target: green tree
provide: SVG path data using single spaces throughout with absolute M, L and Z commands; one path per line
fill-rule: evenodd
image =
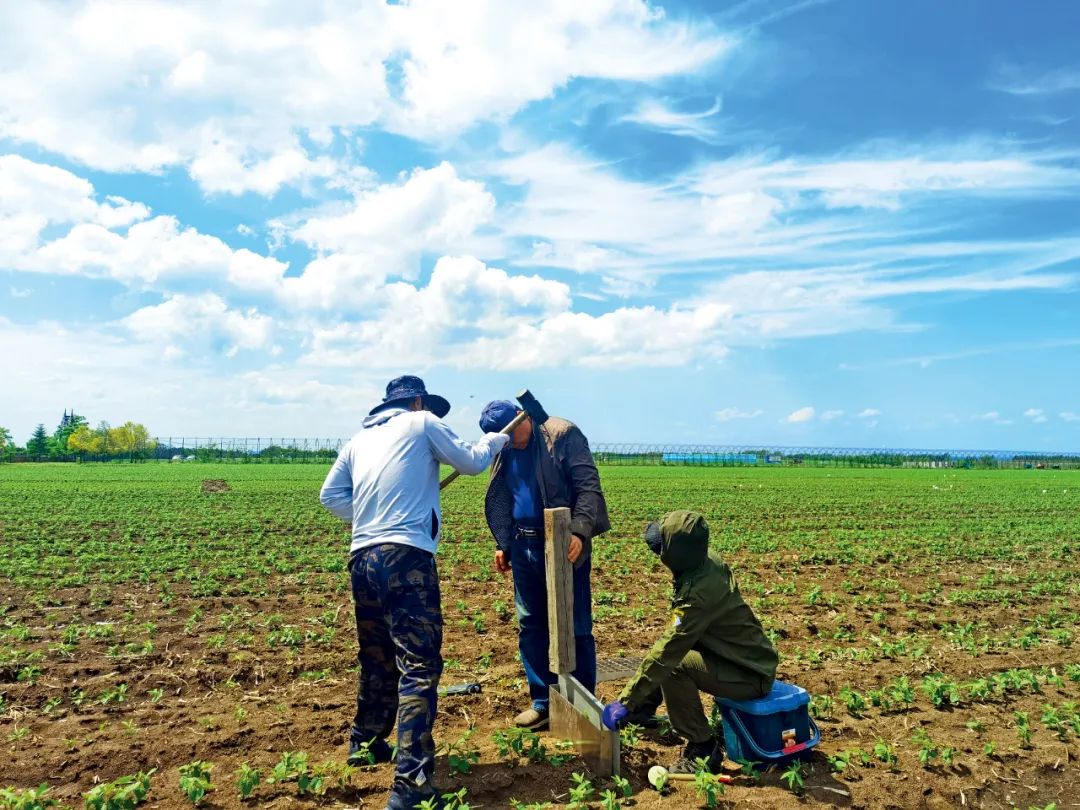
M 43 424 L 39 424 L 35 429 L 30 440 L 28 442 L 26 448 L 28 455 L 35 457 L 46 457 L 49 447 L 49 438 L 47 433 Z
M 14 452 L 14 445 L 12 436 L 8 428 L 0 427 L 0 461 L 9 458 Z
M 50 455 L 54 456 L 65 455 L 69 452 L 69 448 L 68 441 L 71 435 L 80 427 L 88 424 L 87 419 L 83 416 L 72 413 L 68 418 L 66 424 L 59 425 L 54 433 L 50 442 Z

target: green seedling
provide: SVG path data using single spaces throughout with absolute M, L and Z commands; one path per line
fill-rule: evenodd
M 83 794 L 86 810 L 132 810 L 145 800 L 150 790 L 152 776 L 156 769 L 136 774 L 123 776 L 111 782 L 99 784 L 91 790 Z
M 238 792 L 241 798 L 247 798 L 251 796 L 260 781 L 261 774 L 259 770 L 253 768 L 246 762 L 240 765 L 234 773 Z
M 197 760 L 179 767 L 179 788 L 193 805 L 198 805 L 209 792 L 215 787 L 211 781 L 211 773 L 214 766 L 210 763 Z
M 595 789 L 591 781 L 586 778 L 584 774 L 574 772 L 571 777 L 573 784 L 570 790 L 569 795 L 570 801 L 569 806 L 569 810 L 585 810 L 595 794 Z

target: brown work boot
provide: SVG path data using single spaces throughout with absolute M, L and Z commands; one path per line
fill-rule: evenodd
M 539 710 L 533 706 L 516 716 L 514 722 L 517 727 L 524 728 L 533 731 L 539 731 L 546 730 L 549 725 L 549 714 L 547 710 Z

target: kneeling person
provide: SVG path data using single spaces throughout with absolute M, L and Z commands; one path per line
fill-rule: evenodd
M 618 699 L 604 707 L 603 724 L 614 731 L 629 722 L 628 715 L 638 712 L 658 687 L 662 691 L 673 728 L 688 741 L 681 759 L 667 770 L 676 773 L 695 772 L 697 759 L 706 758 L 711 770 L 718 771 L 723 760 L 723 745 L 714 736 L 702 706 L 699 690 L 717 697 L 738 700 L 761 698 L 771 690 L 779 658 L 757 618 L 742 598 L 730 568 L 708 549 L 709 529 L 702 514 L 674 510 L 646 529 L 645 539 L 650 548 L 673 573 L 673 623 L 665 635 L 657 642 Z

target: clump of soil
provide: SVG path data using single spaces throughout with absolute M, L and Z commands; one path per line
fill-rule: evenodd
M 225 480 L 219 479 L 208 479 L 202 481 L 201 489 L 203 493 L 214 493 L 227 492 L 231 491 L 231 487 Z

